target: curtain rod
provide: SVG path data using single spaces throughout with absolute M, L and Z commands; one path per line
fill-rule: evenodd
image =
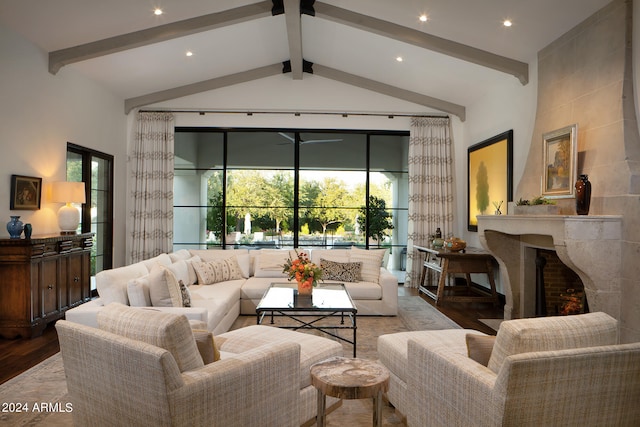
M 432 114 L 393 113 L 356 112 L 341 112 L 319 111 L 279 111 L 257 110 L 224 110 L 202 109 L 140 109 L 139 112 L 154 113 L 194 113 L 202 115 L 208 114 L 243 114 L 249 116 L 260 114 L 287 115 L 291 114 L 296 116 L 305 115 L 336 115 L 344 117 L 353 116 L 367 116 L 386 117 L 391 119 L 395 117 L 437 118 L 450 118 L 445 114 L 438 115 Z

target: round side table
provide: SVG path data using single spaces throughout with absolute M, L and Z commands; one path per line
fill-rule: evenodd
M 389 381 L 389 372 L 387 368 L 375 361 L 355 358 L 334 357 L 313 365 L 310 369 L 312 384 L 318 391 L 318 404 L 317 427 L 325 427 L 326 395 L 343 399 L 352 399 L 373 398 L 374 409 L 373 414 L 373 426 L 381 427 L 382 421 L 382 393 L 388 391 Z

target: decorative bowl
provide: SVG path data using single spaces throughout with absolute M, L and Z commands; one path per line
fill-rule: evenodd
M 452 238 L 446 240 L 445 243 L 445 248 L 450 251 L 454 252 L 458 252 L 464 250 L 466 247 L 466 241 L 456 237 L 452 237 Z

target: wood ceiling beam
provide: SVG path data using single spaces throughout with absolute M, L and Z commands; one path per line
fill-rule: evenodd
M 303 61 L 302 44 L 301 25 L 300 0 L 284 0 L 285 18 L 288 39 L 292 76 L 293 80 L 302 80 L 303 76 Z
M 529 78 L 528 64 L 466 45 L 435 36 L 413 29 L 327 4 L 320 2 L 315 2 L 314 7 L 317 17 L 318 17 L 390 38 L 453 57 L 515 76 L 524 85 L 528 84 Z
M 458 117 L 464 122 L 466 118 L 466 110 L 464 106 L 459 105 L 446 101 L 403 89 L 383 83 L 317 64 L 313 64 L 313 74 L 327 78 L 389 96 L 407 101 L 452 114 Z
M 239 23 L 272 15 L 271 9 L 273 5 L 272 1 L 263 1 L 258 3 L 247 5 L 224 11 L 166 24 L 130 33 L 116 36 L 68 48 L 55 51 L 49 53 L 49 72 L 54 75 L 65 65 L 147 45 Z
M 192 95 L 233 85 L 247 82 L 276 75 L 282 74 L 283 63 L 279 63 L 246 71 L 207 80 L 191 84 L 131 98 L 125 100 L 125 114 L 128 114 L 132 109 L 155 103 Z

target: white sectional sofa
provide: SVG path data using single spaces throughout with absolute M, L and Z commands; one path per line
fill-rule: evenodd
M 255 315 L 255 307 L 271 283 L 288 281 L 282 267 L 287 258 L 297 256 L 294 250 L 263 249 L 259 250 L 235 249 L 228 250 L 182 250 L 169 254 L 162 254 L 154 258 L 123 267 L 103 271 L 96 274 L 96 285 L 100 297 L 66 312 L 66 320 L 97 327 L 97 313 L 107 304 L 114 302 L 157 310 L 185 314 L 189 319 L 203 321 L 214 334 L 219 334 L 227 331 L 239 315 Z M 319 265 L 323 262 L 338 268 L 347 263 L 360 263 L 360 280 L 353 282 L 341 280 L 340 273 L 328 268 L 324 271 L 326 278 L 325 283 L 344 283 L 356 305 L 359 315 L 376 315 L 391 316 L 397 314 L 397 278 L 382 266 L 386 250 L 366 250 L 355 248 L 348 249 L 324 249 L 304 250 L 310 255 L 311 261 Z M 181 281 L 188 290 L 184 297 L 191 301 L 188 308 L 184 306 L 183 295 L 176 293 L 174 280 Z M 203 285 L 213 275 L 220 279 L 221 275 L 231 279 Z

